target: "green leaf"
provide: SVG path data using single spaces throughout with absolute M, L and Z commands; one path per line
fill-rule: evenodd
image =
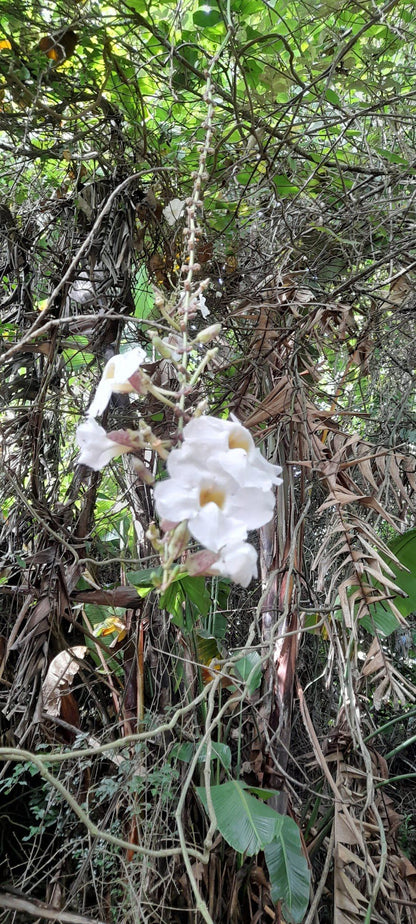
M 327 100 L 334 105 L 339 106 L 341 106 L 341 103 L 339 97 L 336 92 L 335 93 L 332 89 L 328 89 L 325 94 Z
M 179 742 L 173 746 L 171 753 L 173 757 L 186 763 L 190 763 L 195 752 L 195 745 L 190 741 L 188 742 Z
M 395 164 L 399 164 L 403 165 L 408 166 L 408 161 L 401 156 L 392 152 L 387 149 L 383 148 L 374 148 L 380 155 L 391 163 Z
M 398 621 L 390 609 L 389 610 L 387 602 L 384 610 L 382 602 L 375 605 L 374 611 L 371 618 L 370 616 L 364 616 L 360 621 L 360 623 L 365 630 L 374 635 L 374 628 L 380 633 L 387 637 L 393 632 L 398 629 L 399 625 Z
M 76 371 L 87 364 L 92 362 L 96 359 L 92 353 L 83 352 L 78 349 L 66 349 L 61 352 L 66 365 L 67 363 L 73 371 Z
M 200 576 L 196 577 L 191 576 L 181 577 L 180 581 L 186 596 L 195 606 L 201 616 L 205 616 L 209 613 L 211 602 L 210 594 L 206 586 L 205 578 Z
M 295 185 L 291 183 L 290 179 L 285 175 L 276 175 L 273 179 L 274 184 L 276 188 L 278 195 L 283 197 L 295 195 L 299 192 L 299 188 Z
M 147 319 L 152 312 L 154 307 L 154 293 L 144 267 L 140 267 L 136 277 L 134 289 L 135 318 Z
M 250 695 L 251 694 L 260 687 L 262 676 L 262 663 L 260 655 L 255 651 L 249 652 L 235 663 L 235 668 L 243 680 L 247 682 L 247 689 Z
M 152 576 L 162 577 L 162 569 L 153 569 L 149 568 L 138 571 L 131 571 L 127 572 L 127 578 L 130 583 L 134 586 L 149 586 L 153 585 Z
M 299 924 L 303 919 L 309 900 L 310 878 L 307 862 L 302 852 L 299 829 L 293 820 L 280 814 L 263 802 L 255 798 L 251 793 L 259 794 L 261 798 L 269 798 L 277 793 L 269 790 L 264 791 L 249 787 L 243 782 L 233 780 L 210 788 L 210 792 L 219 830 L 226 841 L 238 852 L 251 856 L 260 850 L 264 850 L 272 887 L 272 897 L 275 902 L 281 900 L 283 904 L 283 913 L 288 922 Z M 205 787 L 198 787 L 197 791 L 207 811 L 207 799 Z
M 211 741 L 211 760 L 218 759 L 224 768 L 228 771 L 231 767 L 231 751 L 228 745 L 222 742 Z M 200 763 L 205 762 L 207 751 L 207 746 L 203 745 L 198 759 Z
M 388 542 L 388 547 L 404 568 L 399 567 L 395 562 L 389 560 L 389 565 L 394 573 L 393 582 L 408 596 L 404 597 L 398 596 L 393 598 L 393 602 L 403 616 L 406 617 L 416 610 L 416 529 L 414 528 Z M 374 607 L 376 619 L 385 618 L 388 610 L 388 605 L 378 604 Z M 397 622 L 393 628 L 397 628 Z
M 276 795 L 276 790 L 268 790 L 253 786 L 248 786 L 247 790 L 249 793 L 266 802 L 271 798 Z
M 236 177 L 238 182 L 242 185 L 246 185 L 249 184 L 253 177 L 255 172 L 252 167 L 239 172 Z
M 215 637 L 216 640 L 224 639 L 229 626 L 228 620 L 224 613 L 218 610 L 214 609 L 204 621 L 204 626 L 208 627 L 199 630 L 199 635 L 206 638 Z M 224 595 L 218 593 L 215 605 L 221 607 L 220 597 Z
M 231 752 L 229 746 L 221 742 L 211 741 L 211 761 L 218 759 L 225 769 L 229 770 L 231 766 Z M 171 755 L 184 762 L 190 763 L 195 752 L 197 745 L 190 742 L 183 742 L 175 745 L 172 749 Z M 201 763 L 205 762 L 207 751 L 207 745 L 204 745 L 202 748 L 197 761 Z
M 219 649 L 216 637 L 210 635 L 203 630 L 199 630 L 196 634 L 197 655 L 198 660 L 203 664 L 208 666 L 213 659 L 221 659 L 222 655 Z
M 164 592 L 160 597 L 160 607 L 170 613 L 173 623 L 181 629 L 185 628 L 183 605 L 185 601 L 185 595 L 181 584 L 179 583 L 172 583 Z
M 274 902 L 281 901 L 283 916 L 285 920 L 294 924 L 302 924 L 309 902 L 310 884 L 310 874 L 306 858 L 303 856 L 299 829 L 294 820 L 286 816 L 278 815 L 275 831 L 275 837 L 271 843 L 265 845 L 264 851 L 272 888 L 271 893 Z
M 240 853 L 252 856 L 272 841 L 275 835 L 276 819 L 280 816 L 271 808 L 249 794 L 247 785 L 242 782 L 233 780 L 210 788 L 211 796 L 217 820 L 218 829 L 229 844 Z M 206 787 L 198 787 L 197 791 L 205 808 L 207 809 Z
M 194 24 L 204 29 L 214 26 L 222 20 L 222 16 L 219 10 L 214 8 L 210 9 L 204 5 L 192 15 Z
M 392 553 L 399 561 L 402 567 L 384 555 L 383 557 L 387 562 L 393 573 L 391 579 L 406 595 L 405 597 L 397 595 L 392 598 L 392 602 L 399 611 L 403 617 L 407 617 L 416 610 L 416 529 L 414 528 L 396 537 L 387 544 Z M 371 616 L 365 616 L 359 620 L 364 629 L 372 634 L 376 630 L 387 637 L 399 627 L 399 622 L 386 601 L 377 603 L 371 606 Z M 356 585 L 349 589 L 349 593 L 354 593 L 359 589 Z M 381 586 L 375 580 L 374 587 Z

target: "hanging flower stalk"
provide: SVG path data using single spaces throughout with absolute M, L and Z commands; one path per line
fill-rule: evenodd
M 164 591 L 180 571 L 190 574 L 221 574 L 246 587 L 258 573 L 256 548 L 247 541 L 248 532 L 259 528 L 272 520 L 275 504 L 275 486 L 281 483 L 281 468 L 266 461 L 254 444 L 251 433 L 234 418 L 229 421 L 203 415 L 206 402 L 190 411 L 185 407 L 187 398 L 216 352 L 216 348 L 208 348 L 193 368 L 188 364 L 191 352 L 197 355 L 204 346 L 219 336 L 221 327 L 215 323 L 190 338 L 189 323 L 199 309 L 205 319 L 209 311 L 204 295 L 209 279 L 193 285 L 194 271 L 201 268 L 196 264 L 196 245 L 199 233 L 198 214 L 203 202 L 203 185 L 213 129 L 214 100 L 212 94 L 210 68 L 204 97 L 207 104 L 206 131 L 194 177 L 192 196 L 183 202 L 172 202 L 172 220 L 177 221 L 184 211 L 186 217 L 184 259 L 181 270 L 184 280 L 175 305 L 166 303 L 163 293 L 156 293 L 155 304 L 171 331 L 169 338 L 161 338 L 157 330 L 149 330 L 149 337 L 162 357 L 168 358 L 176 370 L 179 388 L 175 394 L 158 388 L 141 367 L 147 356 L 140 347 L 111 358 L 107 363 L 88 413 L 88 420 L 78 427 L 77 436 L 81 449 L 80 462 L 98 470 L 117 455 L 150 448 L 167 461 L 167 478 L 157 483 L 154 492 L 156 511 L 161 520 L 162 534 L 152 523 L 147 534 L 163 565 L 163 580 L 157 584 Z M 175 408 L 178 421 L 176 440 L 182 439 L 182 443 L 168 454 L 169 442 L 159 440 L 142 419 L 138 431 L 124 430 L 107 433 L 93 419 L 105 410 L 113 392 L 129 394 L 135 392 L 143 397 L 150 393 L 164 404 Z M 189 547 L 192 540 L 202 547 L 201 552 Z M 139 476 L 149 481 L 143 472 L 138 470 Z

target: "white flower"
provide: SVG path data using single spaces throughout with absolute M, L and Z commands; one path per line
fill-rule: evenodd
M 258 576 L 257 553 L 254 547 L 246 542 L 240 542 L 234 544 L 225 546 L 221 551 L 219 558 L 210 568 L 211 573 L 228 577 L 233 581 L 246 588 L 252 579 Z
M 85 304 L 92 301 L 97 296 L 92 281 L 85 275 L 80 275 L 78 279 L 75 279 L 69 289 L 68 294 L 69 298 L 79 304 Z
M 227 421 L 209 416 L 192 419 L 183 429 L 184 442 L 181 448 L 171 452 L 168 462 L 168 470 L 171 475 L 179 474 L 185 461 L 200 467 L 207 458 L 217 469 L 232 476 L 241 487 L 254 488 L 267 492 L 275 485 L 282 483 L 280 475 L 282 470 L 279 466 L 269 463 L 255 446 L 253 439 L 247 428 L 243 427 L 236 418 Z
M 105 430 L 91 417 L 77 427 L 76 435 L 78 444 L 81 450 L 78 460 L 78 464 L 83 464 L 90 467 L 95 471 L 101 470 L 114 457 L 130 451 L 131 447 L 123 445 L 108 437 Z
M 226 480 L 204 470 L 197 472 L 193 469 L 192 478 L 187 478 L 185 470 L 182 478 L 171 478 L 157 484 L 155 488 L 155 503 L 159 517 L 173 523 L 177 523 L 187 519 L 190 533 L 199 542 L 211 551 L 219 551 L 224 544 L 243 540 L 247 533 L 247 526 L 240 516 L 234 516 L 233 494 L 229 489 L 234 487 L 231 479 Z
M 146 358 L 146 353 L 142 348 L 138 347 L 121 354 L 118 354 L 112 357 L 106 364 L 94 398 L 87 413 L 91 418 L 103 413 L 107 406 L 113 392 L 122 393 L 130 393 L 136 390 L 129 381 L 141 364 Z
M 240 486 L 239 479 L 241 458 L 238 450 L 235 455 L 236 471 L 232 472 L 232 464 L 229 459 L 228 471 L 221 464 L 221 457 L 214 454 L 210 457 L 205 454 L 190 455 L 185 444 L 182 448 L 171 452 L 167 462 L 168 472 L 172 477 L 156 485 L 155 492 L 156 509 L 161 518 L 175 523 L 187 519 L 190 532 L 202 545 L 213 551 L 218 551 L 226 544 L 245 539 L 249 529 L 254 529 L 265 524 L 272 518 L 275 504 L 275 500 L 272 490 L 265 491 L 261 488 Z
M 185 200 L 180 200 L 174 197 L 162 211 L 163 216 L 169 225 L 172 226 L 178 221 L 182 214 L 184 210 L 185 204 Z

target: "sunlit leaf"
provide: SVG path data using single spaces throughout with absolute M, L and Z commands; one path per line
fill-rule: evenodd
M 222 21 L 222 16 L 219 10 L 214 7 L 210 8 L 204 4 L 193 15 L 193 20 L 195 24 L 203 29 L 211 27 Z

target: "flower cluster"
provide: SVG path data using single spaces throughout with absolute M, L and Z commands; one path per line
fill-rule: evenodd
M 194 419 L 184 427 L 182 446 L 170 453 L 167 462 L 168 478 L 155 486 L 156 509 L 166 529 L 171 529 L 181 522 L 186 521 L 191 535 L 203 546 L 217 556 L 210 569 L 212 573 L 223 574 L 246 587 L 257 574 L 257 552 L 246 540 L 248 531 L 262 526 L 272 518 L 275 501 L 273 486 L 281 483 L 281 468 L 266 461 L 254 444 L 250 432 L 236 420 L 226 421 L 209 416 Z
M 186 568 L 191 573 L 221 574 L 246 587 L 257 574 L 257 552 L 247 541 L 248 531 L 259 528 L 272 518 L 275 502 L 273 487 L 281 482 L 281 468 L 266 461 L 255 445 L 249 431 L 234 418 L 230 421 L 204 416 L 194 418 L 184 427 L 182 446 L 171 451 L 167 459 L 168 478 L 158 483 L 155 488 L 156 509 L 166 533 L 168 557 L 170 563 L 185 549 L 190 534 L 204 549 L 188 557 Z M 78 462 L 98 471 L 117 455 L 148 448 L 156 450 L 161 458 L 167 458 L 166 445 L 140 420 L 138 431 L 122 430 L 107 433 L 94 418 L 104 412 L 113 392 L 143 394 L 152 387 L 150 379 L 140 368 L 147 354 L 139 347 L 122 354 L 114 356 L 107 362 L 86 420 L 77 427 L 77 438 L 81 451 Z M 145 471 L 140 475 L 148 484 L 154 479 L 149 472 Z

